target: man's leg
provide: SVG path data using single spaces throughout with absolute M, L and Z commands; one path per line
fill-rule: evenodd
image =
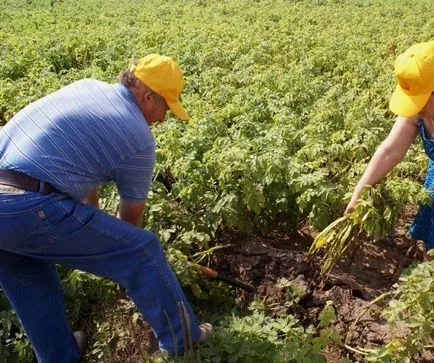
M 36 353 L 37 358 L 39 362 L 77 363 L 80 359 L 80 351 L 70 330 L 66 317 L 62 292 L 59 283 L 57 272 L 54 264 L 45 262 L 34 258 L 23 256 L 0 250 L 0 285 L 6 294 L 24 327 Z
M 159 240 L 154 233 L 132 225 L 100 211 L 89 205 L 84 205 L 68 198 L 44 206 L 43 210 L 46 221 L 51 229 L 51 236 L 56 240 L 50 247 L 38 252 L 36 256 L 47 261 L 57 262 L 112 279 L 127 289 L 128 294 L 154 330 L 162 348 L 173 354 L 182 354 L 185 341 L 183 334 L 182 325 L 187 323 L 193 344 L 199 340 L 200 331 L 194 314 L 177 280 L 168 263 Z

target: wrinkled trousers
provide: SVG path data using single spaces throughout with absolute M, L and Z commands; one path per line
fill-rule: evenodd
M 93 207 L 56 193 L 45 195 L 29 192 L 20 195 L 0 194 L 0 285 L 14 308 L 34 348 L 39 363 L 67 363 L 80 361 L 80 353 L 67 320 L 62 292 L 54 263 L 58 263 L 111 279 L 123 286 L 155 333 L 162 349 L 172 354 L 183 354 L 182 320 L 189 322 L 193 343 L 199 339 L 199 328 L 193 311 L 168 263 L 158 238 L 155 234 L 109 215 Z M 183 305 L 187 314 L 187 319 L 180 314 L 179 305 Z

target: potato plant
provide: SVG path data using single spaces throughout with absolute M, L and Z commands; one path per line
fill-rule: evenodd
M 186 287 L 194 286 L 198 275 L 186 269 L 186 262 L 194 260 L 199 251 L 203 256 L 216 245 L 220 231 L 266 235 L 270 230 L 295 231 L 302 222 L 319 232 L 341 215 L 351 192 L 371 156 L 393 124 L 393 117 L 386 106 L 394 85 L 392 70 L 395 57 L 412 44 L 434 38 L 431 0 L 314 0 L 236 0 L 232 1 L 204 0 L 130 2 L 126 0 L 5 0 L 0 3 L 0 126 L 4 124 L 25 105 L 75 80 L 89 77 L 113 83 L 118 72 L 127 67 L 130 60 L 154 52 L 172 56 L 179 62 L 185 74 L 186 84 L 182 100 L 191 115 L 190 123 L 182 123 L 171 117 L 154 129 L 158 145 L 155 179 L 143 224 L 159 234 L 176 272 Z M 404 161 L 383 184 L 372 190 L 360 209 L 363 231 L 376 238 L 383 236 L 397 219 L 401 206 L 426 200 L 420 185 L 427 161 L 417 142 Z M 2 324 L 0 328 L 0 359 L 27 361 L 31 355 L 30 347 L 10 308 L 1 303 Z M 86 307 L 85 294 L 99 298 L 105 289 L 113 291 L 112 284 L 65 271 L 66 291 L 81 291 L 82 294 L 67 294 L 68 305 Z M 103 189 L 102 204 L 107 211 L 115 212 L 117 197 L 112 185 Z M 291 343 L 299 348 L 299 339 L 305 339 L 307 332 L 291 336 Z M 273 340 L 267 347 L 274 350 L 279 345 Z M 81 312 L 71 310 L 72 318 Z M 263 356 L 273 356 L 274 352 L 265 352 Z M 265 325 L 272 331 L 274 323 Z

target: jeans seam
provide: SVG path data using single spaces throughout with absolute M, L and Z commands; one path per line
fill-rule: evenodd
M 159 266 L 159 265 L 155 260 L 154 265 L 155 263 L 155 267 L 158 272 L 160 276 L 164 282 L 168 290 L 171 294 L 174 297 L 175 301 L 183 301 L 183 299 L 180 300 L 180 298 L 172 289 L 168 280 Z M 170 266 L 168 262 L 167 262 L 169 266 L 170 269 Z
M 43 251 L 50 247 L 58 241 L 58 236 L 50 222 L 46 216 L 43 206 L 42 206 L 36 210 L 41 211 L 42 211 L 43 215 L 43 217 L 40 216 L 38 212 L 38 216 L 47 228 L 48 232 L 49 237 L 50 236 L 52 243 L 51 242 L 48 246 L 38 251 Z
M 60 201 L 58 200 L 57 199 L 55 205 L 63 210 L 63 212 L 68 213 L 70 213 L 74 216 L 72 213 L 71 212 L 71 211 L 64 207 L 62 204 L 58 203 Z
M 16 217 L 28 215 L 33 213 L 44 207 L 48 204 L 53 203 L 53 201 L 54 200 L 48 200 L 43 203 L 39 204 L 34 207 L 30 209 L 23 210 L 18 212 L 6 212 L 0 213 L 0 217 Z M 54 201 L 57 205 L 58 200 L 62 199 L 58 197 L 57 196 Z M 37 198 L 32 198 L 34 199 L 27 200 L 30 202 L 36 199 Z
M 40 210 L 40 205 L 39 205 L 29 209 L 24 210 L 26 211 L 14 212 L 8 212 L 0 213 L 0 217 L 16 217 L 23 216 L 27 215 L 32 214 L 38 210 L 39 208 Z
M 143 252 L 146 257 L 153 260 L 153 264 L 158 272 L 161 278 L 164 282 L 168 290 L 172 296 L 177 301 L 179 301 L 179 296 L 174 292 L 170 286 L 166 277 L 159 266 L 158 262 L 156 260 L 152 255 L 146 248 L 142 246 L 138 246 L 126 239 L 122 239 L 115 235 L 111 233 L 101 229 L 93 224 L 84 222 L 78 215 L 72 214 L 73 217 L 80 223 L 98 232 L 108 236 L 114 239 L 122 244 L 126 244 L 130 246 L 136 247 Z
M 123 241 L 117 236 L 92 224 L 88 222 L 89 223 L 87 223 L 78 216 L 77 215 L 73 213 L 72 215 L 78 222 L 84 226 L 87 226 L 92 229 L 98 232 L 108 236 L 114 239 L 119 242 Z M 127 244 L 131 245 L 133 244 L 129 243 Z M 148 252 L 148 256 L 149 258 L 149 254 Z

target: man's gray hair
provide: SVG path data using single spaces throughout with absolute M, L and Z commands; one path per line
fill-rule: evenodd
M 128 69 L 120 72 L 117 78 L 119 83 L 123 84 L 125 86 L 130 89 L 137 86 L 137 83 L 140 82 L 138 78 L 129 70 Z
M 159 100 L 159 102 L 166 102 L 164 98 L 163 97 L 152 90 L 145 84 L 133 74 L 133 72 L 128 69 L 126 70 L 122 70 L 119 74 L 117 78 L 119 83 L 120 83 L 130 89 L 137 87 L 145 87 L 153 96 Z

